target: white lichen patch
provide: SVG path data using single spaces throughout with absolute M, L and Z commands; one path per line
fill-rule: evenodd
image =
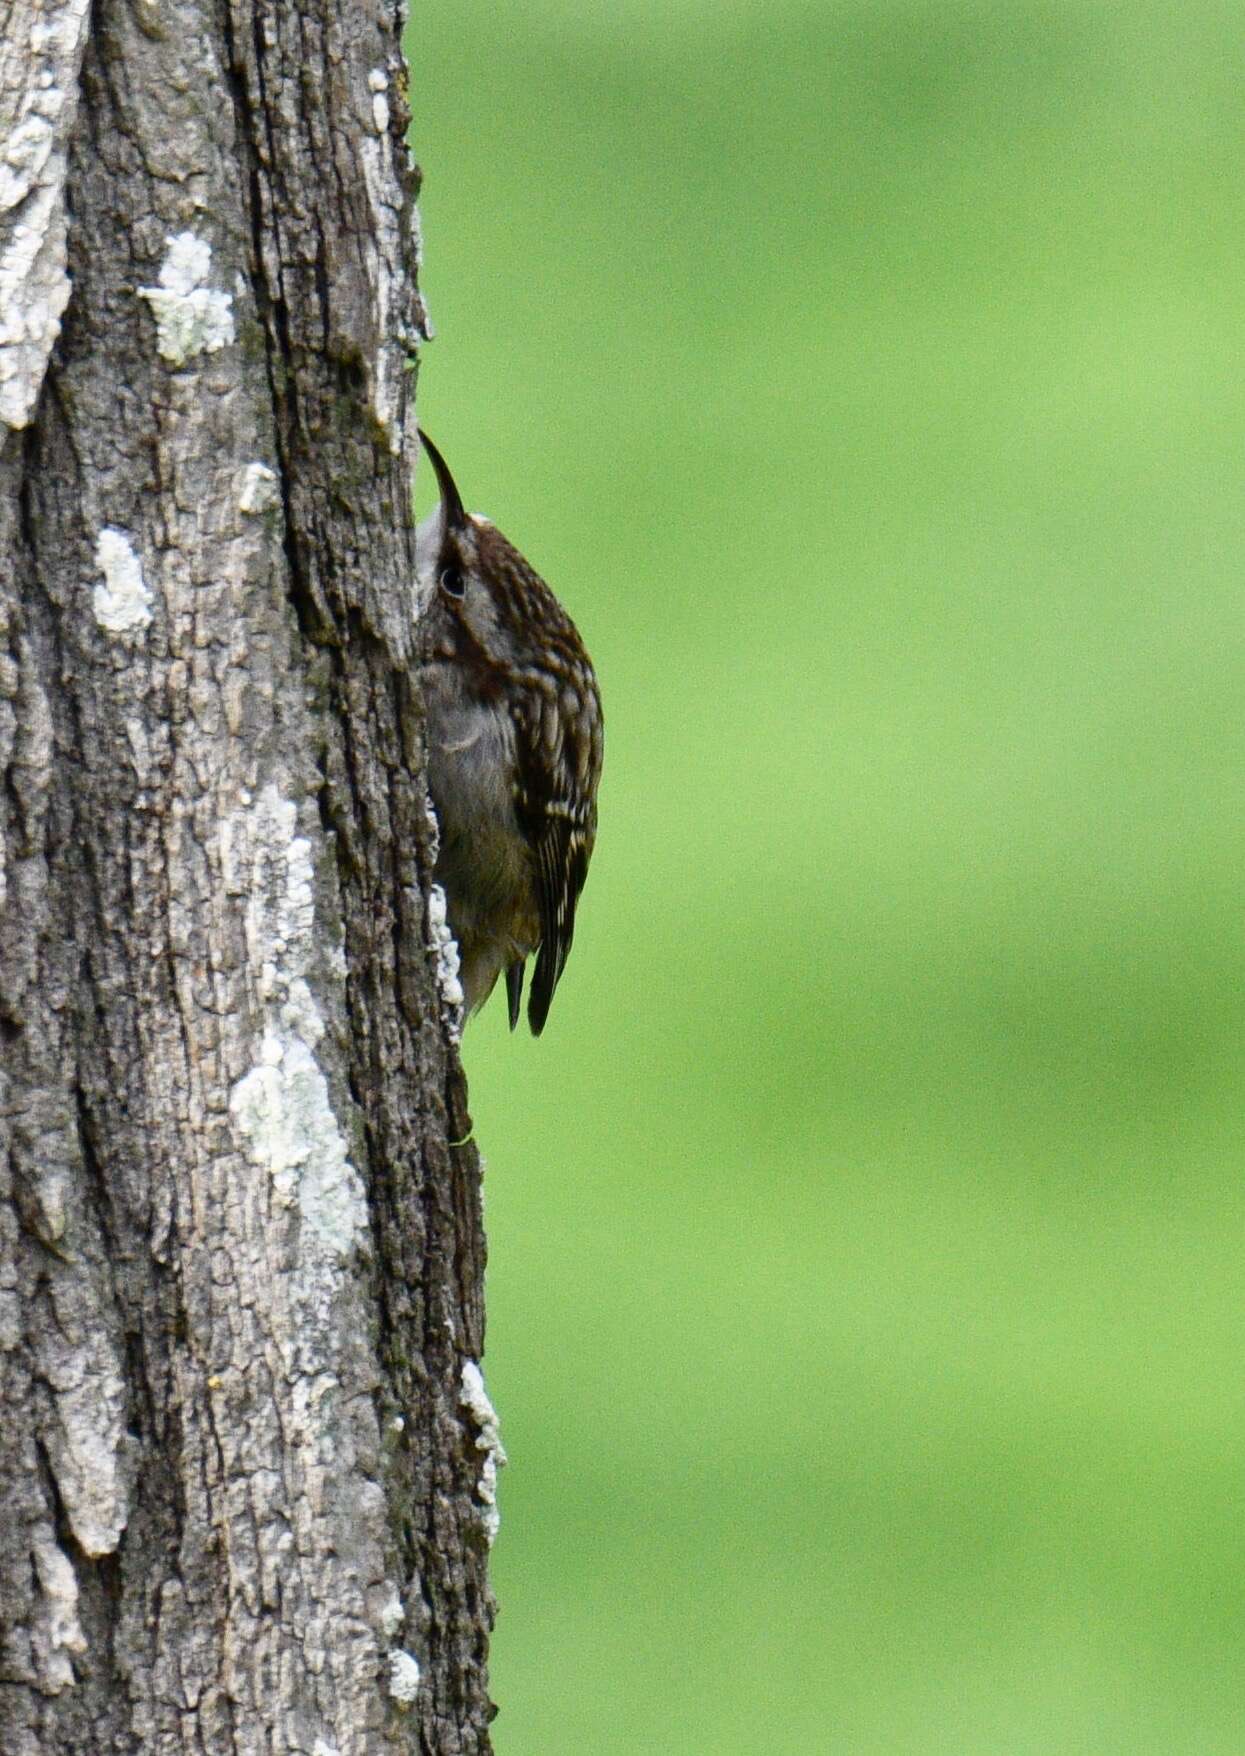
M 56 1383 L 56 1406 L 60 1427 L 49 1436 L 49 1449 L 70 1527 L 84 1554 L 94 1558 L 115 1552 L 128 1519 L 129 1502 L 121 1455 L 126 1400 L 123 1384 L 107 1351 L 97 1339 L 91 1351 L 93 1356 L 78 1382 Z
M 271 508 L 278 500 L 278 482 L 276 474 L 270 467 L 259 461 L 252 461 L 246 465 L 238 500 L 239 509 L 246 514 L 259 514 Z
M 94 586 L 93 607 L 97 621 L 107 632 L 118 635 L 132 633 L 149 625 L 153 618 L 152 595 L 144 580 L 140 561 L 125 531 L 107 526 L 98 533 L 95 550 L 95 561 L 104 581 Z
M 81 57 L 87 30 L 89 0 L 41 0 L 40 4 L 6 12 L 6 41 L 0 45 L 0 421 L 15 429 L 23 428 L 32 416 L 70 291 L 66 267 L 66 222 L 64 198 L 68 139 L 77 111 Z
M 468 1413 L 476 1429 L 475 1447 L 485 1454 L 476 1490 L 483 1507 L 482 1520 L 489 1546 L 495 1541 L 500 1527 L 500 1513 L 497 1500 L 497 1474 L 507 1461 L 501 1441 L 498 1418 L 487 1394 L 481 1369 L 475 1361 L 467 1360 L 462 1367 L 459 1403 Z
M 368 1222 L 363 1182 L 348 1157 L 345 1139 L 333 1109 L 327 1080 L 314 1052 L 324 1034 L 324 1024 L 308 980 L 317 959 L 314 876 L 311 842 L 297 833 L 297 807 L 269 785 L 251 807 L 233 816 L 226 828 L 224 863 L 228 882 L 246 895 L 246 938 L 266 1021 L 254 1066 L 232 1087 L 229 1107 L 250 1160 L 268 1173 L 279 1203 L 298 1212 L 304 1228 L 307 1270 L 347 1257 L 363 1240 Z
M 53 1694 L 73 1685 L 75 1678 L 69 1654 L 81 1654 L 88 1649 L 78 1615 L 79 1590 L 74 1567 L 57 1543 L 50 1526 L 42 1524 L 34 1527 L 31 1537 L 31 1557 L 41 1596 L 31 1634 L 31 1640 L 39 1661 L 43 1687 Z
M 407 289 L 407 277 L 411 270 L 407 243 L 409 223 L 404 180 L 400 167 L 407 148 L 391 131 L 390 78 L 383 68 L 373 68 L 368 75 L 371 130 L 360 128 L 358 149 L 371 216 L 370 240 L 363 254 L 374 306 L 373 333 L 380 339 L 370 362 L 372 412 L 395 457 L 403 454 L 406 442 L 405 353 L 411 344 L 430 337 L 421 299 L 415 299 L 417 331 L 399 343 L 394 335 L 393 309 Z
M 425 821 L 429 831 L 430 839 L 429 857 L 434 864 L 438 856 L 440 844 L 440 825 L 430 793 L 426 791 L 424 804 L 425 814 Z
M 415 1657 L 407 1651 L 395 1651 L 389 1655 L 389 1692 L 394 1701 L 403 1706 L 410 1706 L 415 1700 L 421 1680 L 421 1669 Z
M 253 1162 L 267 1169 L 282 1205 L 297 1206 L 304 1225 L 324 1249 L 343 1257 L 355 1248 L 366 1228 L 366 1206 L 362 1184 L 347 1155 L 345 1142 L 330 1103 L 327 1082 L 306 1039 L 270 1030 L 262 1040 L 259 1063 L 232 1088 L 229 1107 L 245 1139 Z
M 247 897 L 246 936 L 253 965 L 260 970 L 260 996 L 285 1024 L 292 1024 L 315 1043 L 324 1029 L 305 979 L 314 957 L 315 902 L 312 848 L 309 839 L 297 833 L 298 807 L 270 784 L 227 826 L 225 858 L 229 880 Z
M 390 1596 L 382 1605 L 380 1611 L 380 1622 L 382 1630 L 387 1639 L 392 1639 L 405 1620 L 405 1609 L 401 1599 L 396 1590 L 393 1590 Z
M 459 948 L 448 923 L 446 895 L 441 885 L 433 884 L 430 889 L 428 908 L 428 922 L 430 939 L 435 950 L 437 980 L 451 1038 L 456 1042 L 460 1040 L 463 1021 L 464 992 L 461 984 Z
M 369 87 L 372 93 L 372 110 L 374 126 L 378 134 L 384 134 L 388 129 L 390 117 L 389 106 L 385 95 L 388 89 L 388 78 L 383 69 L 373 69 L 369 74 Z
M 211 267 L 211 245 L 188 231 L 169 237 L 167 254 L 159 272 L 159 286 L 138 288 L 139 295 L 150 304 L 157 324 L 157 350 L 168 363 L 179 367 L 199 353 L 217 351 L 233 341 L 235 333 L 231 294 L 207 285 Z

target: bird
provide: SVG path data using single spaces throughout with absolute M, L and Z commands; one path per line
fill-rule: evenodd
M 438 481 L 439 505 L 417 526 L 415 553 L 420 619 L 419 672 L 426 717 L 428 786 L 440 833 L 433 877 L 445 894 L 447 923 L 458 944 L 465 1022 L 485 1004 L 504 970 L 511 1031 L 519 1021 L 527 959 L 536 955 L 526 1010 L 531 1033 L 540 1036 L 571 948 L 578 904 L 596 839 L 598 790 L 603 758 L 603 717 L 596 673 L 575 626 L 550 588 L 512 543 L 485 516 L 468 513 L 444 457 L 422 429 L 418 435 Z

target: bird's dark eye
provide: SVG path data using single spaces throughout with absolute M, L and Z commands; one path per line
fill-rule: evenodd
M 454 564 L 449 564 L 441 570 L 439 584 L 447 595 L 456 600 L 461 600 L 465 594 L 465 581 L 463 571 L 460 567 Z

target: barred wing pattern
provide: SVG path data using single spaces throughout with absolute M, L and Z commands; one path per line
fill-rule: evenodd
M 590 670 L 573 660 L 563 673 L 561 688 L 528 699 L 520 738 L 519 819 L 534 854 L 541 937 L 529 995 L 528 1019 L 533 1035 L 540 1035 L 573 942 L 576 907 L 585 882 L 596 835 L 596 793 L 602 761 L 602 720 L 595 680 Z M 523 973 L 520 965 L 517 977 L 506 971 L 512 1026 L 517 1016 Z

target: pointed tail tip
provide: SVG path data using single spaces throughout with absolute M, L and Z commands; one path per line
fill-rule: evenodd
M 511 1032 L 515 1030 L 519 1020 L 525 970 L 525 962 L 520 960 L 508 966 L 505 973 L 509 1019 L 509 1025 Z

